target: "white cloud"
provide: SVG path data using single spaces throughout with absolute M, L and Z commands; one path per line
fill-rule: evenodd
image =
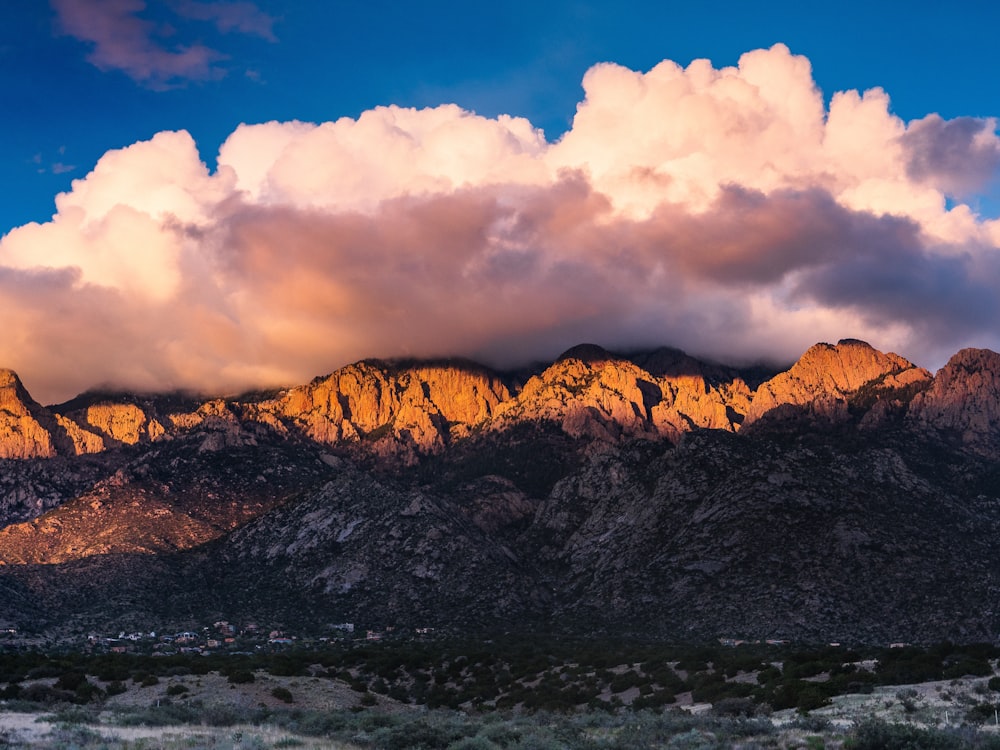
M 826 109 L 807 60 L 780 46 L 746 53 L 735 67 L 716 70 L 704 59 L 683 68 L 667 60 L 645 74 L 607 63 L 593 67 L 584 78 L 585 95 L 569 133 L 552 145 L 524 118 L 483 118 L 452 105 L 420 110 L 383 106 L 337 122 L 240 125 L 221 147 L 216 172 L 208 172 L 187 132 L 167 133 L 110 153 L 58 200 L 52 222 L 22 226 L 0 240 L 0 310 L 11 327 L 29 326 L 33 336 L 0 341 L 0 363 L 16 368 L 42 398 L 61 398 L 108 380 L 131 386 L 224 389 L 303 380 L 362 356 L 470 355 L 509 365 L 549 355 L 585 339 L 611 346 L 670 344 L 715 357 L 795 356 L 817 340 L 857 336 L 931 366 L 960 344 L 997 345 L 1000 222 L 983 220 L 965 205 L 945 203 L 989 183 L 1000 162 L 995 120 L 926 118 L 907 124 L 892 114 L 884 91 L 835 93 Z

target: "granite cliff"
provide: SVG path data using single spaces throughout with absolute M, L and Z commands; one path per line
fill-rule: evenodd
M 422 455 L 437 453 L 479 431 L 502 431 L 523 422 L 556 422 L 571 436 L 613 441 L 625 437 L 666 438 L 676 443 L 688 432 L 705 429 L 735 432 L 746 426 L 784 421 L 843 422 L 858 415 L 869 425 L 878 424 L 891 413 L 906 413 L 913 395 L 935 384 L 933 402 L 920 399 L 919 415 L 910 420 L 912 425 L 957 430 L 961 412 L 975 411 L 974 398 L 995 399 L 996 389 L 989 358 L 982 352 L 972 365 L 973 380 L 956 378 L 951 362 L 938 379 L 898 355 L 880 353 L 862 341 L 848 340 L 811 347 L 790 369 L 762 382 L 738 370 L 700 361 L 676 350 L 664 349 L 630 355 L 612 353 L 591 345 L 576 346 L 523 382 L 470 362 L 407 362 L 361 361 L 304 385 L 273 394 L 208 400 L 87 394 L 69 403 L 44 409 L 32 400 L 13 372 L 5 371 L 0 389 L 0 457 L 31 458 L 99 453 L 110 449 L 169 440 L 207 423 L 230 426 L 231 440 L 248 424 L 262 424 L 278 433 L 328 445 L 357 444 L 377 455 L 412 463 Z M 993 421 L 982 428 L 967 425 L 973 443 L 992 429 Z M 972 357 L 971 349 L 955 358 Z

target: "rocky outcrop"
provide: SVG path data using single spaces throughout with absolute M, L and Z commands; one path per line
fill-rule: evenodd
M 744 424 L 748 426 L 763 422 L 773 424 L 788 420 L 830 423 L 846 422 L 849 418 L 852 404 L 856 404 L 865 411 L 872 409 L 877 401 L 889 403 L 911 397 L 914 391 L 929 384 L 931 380 L 930 373 L 896 354 L 879 352 L 865 342 L 846 338 L 835 345 L 821 343 L 812 347 L 787 371 L 762 384 L 753 396 Z M 878 411 L 884 412 L 884 404 Z
M 247 415 L 273 426 L 298 432 L 317 442 L 330 444 L 346 440 L 363 440 L 388 453 L 408 449 L 430 452 L 441 449 L 453 439 L 465 436 L 477 426 L 490 419 L 499 404 L 510 397 L 509 391 L 498 376 L 478 366 L 461 363 L 403 365 L 373 361 L 364 361 L 341 369 L 306 386 L 291 389 L 274 398 L 247 407 Z
M 989 350 L 969 348 L 958 352 L 937 374 L 931 386 L 914 399 L 907 416 L 908 424 L 923 429 L 932 429 L 958 439 L 968 448 L 987 455 L 996 455 L 1000 450 L 1000 354 Z
M 705 363 L 675 349 L 662 348 L 651 352 L 639 355 L 633 360 L 651 374 L 661 389 L 663 399 L 652 410 L 653 421 L 658 424 L 669 424 L 681 433 L 696 429 L 716 429 L 735 432 L 740 427 L 749 408 L 752 392 L 744 378 L 733 369 Z
M 524 421 L 552 421 L 560 424 L 565 432 L 571 436 L 615 440 L 623 435 L 657 437 L 661 434 L 651 419 L 651 411 L 662 399 L 661 391 L 647 372 L 625 359 L 593 346 L 583 346 L 569 350 L 542 373 L 529 379 L 518 396 L 500 406 L 492 429 L 499 429 Z
M 99 435 L 83 428 L 78 423 L 67 417 L 56 413 L 54 417 L 59 427 L 65 435 L 71 455 L 82 455 L 102 452 L 106 447 L 105 440 Z
M 143 410 L 134 404 L 103 403 L 89 407 L 83 416 L 83 421 L 115 442 L 122 444 L 134 445 L 141 440 L 153 440 L 163 435 L 165 431 L 162 425 L 154 419 L 150 419 Z
M 45 418 L 44 410 L 30 396 L 15 373 L 10 370 L 0 370 L 0 458 L 28 459 L 33 458 L 47 458 L 56 454 L 55 442 L 51 433 L 39 420 Z
M 704 365 L 674 350 L 666 350 L 645 356 L 642 360 L 659 374 L 654 374 L 624 356 L 613 354 L 593 345 L 584 345 L 569 350 L 541 374 L 530 379 L 516 398 L 499 406 L 492 428 L 501 429 L 521 421 L 551 421 L 561 424 L 564 431 L 571 436 L 613 441 L 625 437 L 666 437 L 675 441 L 691 429 L 706 428 L 736 431 L 749 402 L 750 391 L 743 380 L 733 375 L 714 383 L 706 375 Z

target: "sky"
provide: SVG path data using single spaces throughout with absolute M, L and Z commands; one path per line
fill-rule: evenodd
M 1000 348 L 1000 94 L 993 51 L 1000 10 L 990 3 L 848 2 L 817 9 L 799 3 L 581 2 L 415 3 L 249 0 L 42 0 L 0 4 L 0 317 L 0 365 L 15 369 L 37 400 L 51 404 L 96 387 L 233 393 L 246 388 L 298 384 L 363 357 L 464 356 L 503 368 L 551 358 L 582 341 L 620 350 L 669 345 L 727 363 L 791 362 L 814 342 L 857 337 L 934 370 L 962 346 Z

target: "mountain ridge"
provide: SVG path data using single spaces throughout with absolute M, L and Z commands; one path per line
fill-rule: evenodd
M 0 457 L 33 458 L 94 453 L 119 446 L 168 439 L 207 420 L 262 423 L 282 434 L 295 434 L 323 444 L 366 442 L 379 456 L 411 463 L 481 429 L 502 429 L 519 421 L 557 420 L 569 434 L 614 440 L 623 435 L 677 440 L 696 428 L 734 432 L 762 421 L 801 420 L 805 410 L 814 420 L 843 421 L 862 405 L 852 397 L 867 386 L 869 403 L 862 406 L 870 426 L 892 411 L 906 411 L 917 392 L 930 388 L 936 377 L 897 355 L 880 353 L 865 342 L 845 338 L 836 344 L 816 344 L 788 369 L 756 385 L 738 369 L 701 361 L 669 347 L 621 355 L 590 344 L 575 346 L 522 382 L 469 360 L 361 360 L 300 386 L 241 397 L 196 400 L 193 396 L 86 394 L 54 407 L 42 407 L 35 403 L 11 371 L 0 395 L 11 403 L 6 423 L 0 422 Z M 972 407 L 962 406 L 975 395 L 972 387 L 959 396 L 937 397 L 938 411 L 924 405 L 911 423 L 925 427 L 967 431 Z M 973 430 L 965 441 L 972 450 L 981 444 L 996 447 L 982 430 Z M 947 365 L 940 371 L 957 383 Z
M 91 394 L 50 409 L 36 404 L 12 372 L 0 387 L 8 435 L 22 446 L 50 446 L 33 457 L 11 447 L 0 464 L 0 610 L 18 626 L 62 635 L 103 627 L 158 629 L 168 622 L 187 627 L 206 617 L 271 621 L 322 630 L 330 621 L 437 628 L 444 632 L 495 632 L 520 628 L 583 634 L 627 632 L 637 636 L 695 640 L 725 635 L 836 640 L 993 640 L 1000 632 L 1000 567 L 993 540 L 1000 531 L 1000 354 L 962 349 L 936 375 L 855 339 L 813 346 L 790 368 L 764 380 L 666 348 L 623 355 L 585 344 L 518 381 L 472 363 L 364 360 L 294 388 L 227 399 Z

